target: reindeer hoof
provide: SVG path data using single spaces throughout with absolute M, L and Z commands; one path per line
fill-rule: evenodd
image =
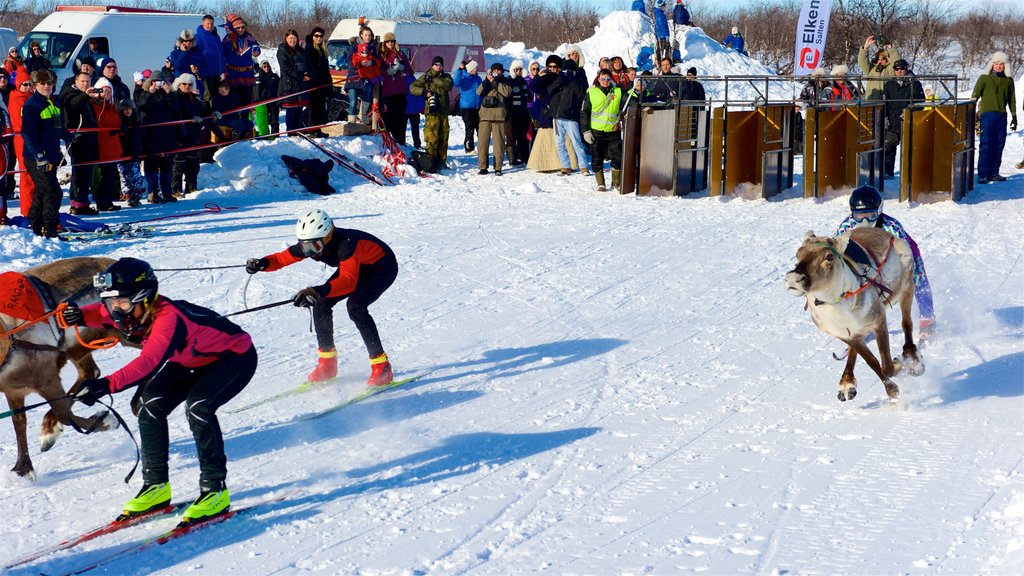
M 844 390 L 840 390 L 838 394 L 838 399 L 841 401 L 853 400 L 857 396 L 857 391 L 855 387 L 850 387 Z
M 904 354 L 902 361 L 903 366 L 911 376 L 917 377 L 923 375 L 925 371 L 925 366 L 921 360 Z
M 893 381 L 884 382 L 886 392 L 890 401 L 895 401 L 899 399 L 900 392 L 898 387 Z
M 53 447 L 62 434 L 64 426 L 58 422 L 57 422 L 50 431 L 41 433 L 40 440 L 40 451 L 45 452 Z
M 36 479 L 36 474 L 31 463 L 32 462 L 26 463 L 20 462 L 11 470 L 21 477 L 25 477 L 34 482 Z

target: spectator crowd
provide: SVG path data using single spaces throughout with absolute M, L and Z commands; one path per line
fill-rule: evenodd
M 618 55 L 600 58 L 596 77 L 587 78 L 583 53 L 576 44 L 542 62 L 514 60 L 507 70 L 498 62 L 484 69 L 472 58 L 448 66 L 441 56 L 433 57 L 430 68 L 418 76 L 394 32 L 378 37 L 369 26 L 361 26 L 341 61 L 330 62 L 325 29 L 317 26 L 303 36 L 289 29 L 276 49 L 277 73 L 242 17 L 229 13 L 220 24 L 208 14 L 194 30 L 183 29 L 160 68 L 121 74 L 115 55 L 89 50 L 76 61 L 76 73 L 57 89 L 51 63 L 37 42 L 30 43 L 26 57 L 12 47 L 0 72 L 0 164 L 6 171 L 0 182 L 0 221 L 8 224 L 7 202 L 15 190 L 16 170 L 21 212 L 35 234 L 54 238 L 59 228 L 58 212 L 63 194 L 55 169 L 65 160 L 59 143 L 64 140 L 71 163 L 70 215 L 93 216 L 142 204 L 173 202 L 196 191 L 201 162 L 212 160 L 212 145 L 252 137 L 259 124 L 262 135 L 279 134 L 282 110 L 286 132 L 324 137 L 323 127 L 336 119 L 368 124 L 375 115 L 394 142 L 424 149 L 434 171 L 446 167 L 450 114 L 460 114 L 465 127 L 464 151 L 477 154 L 479 174 L 501 175 L 505 166 L 595 177 L 597 190 L 620 188 L 623 143 L 622 120 L 629 107 L 704 103 L 707 97 L 694 66 L 681 75 L 670 41 L 663 0 L 654 3 L 654 20 L 660 41 L 631 67 Z M 896 47 L 870 35 L 857 54 L 864 90 L 847 80 L 849 69 L 845 64 L 815 69 L 799 97 L 804 106 L 826 108 L 861 99 L 885 102 L 885 176 L 893 177 L 906 107 L 935 98 L 933 87 L 922 85 Z M 978 182 L 1006 180 L 998 171 L 1007 129 L 1016 130 L 1016 99 L 1005 53 L 996 52 L 974 88 L 979 118 Z M 690 14 L 681 0 L 675 0 L 673 26 L 691 26 Z M 735 26 L 723 45 L 746 55 L 743 36 Z M 331 66 L 346 70 L 344 85 L 334 85 Z M 611 182 L 605 182 L 605 161 L 611 164 Z M 636 2 L 633 8 L 646 13 L 646 3 Z M 343 95 L 348 101 L 338 107 L 335 95 Z

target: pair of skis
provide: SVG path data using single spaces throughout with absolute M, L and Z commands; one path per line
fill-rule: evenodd
M 297 133 L 298 136 L 318 149 L 339 165 L 346 169 L 367 180 L 380 186 L 385 186 L 385 182 L 367 170 L 352 159 L 339 152 L 326 147 L 304 133 Z M 388 176 L 382 174 L 387 181 L 387 184 L 395 184 Z
M 131 556 L 148 549 L 184 537 L 209 526 L 220 523 L 235 517 L 250 514 L 268 504 L 282 501 L 298 493 L 290 492 L 259 500 L 233 508 L 221 514 L 202 520 L 179 525 L 138 542 L 119 549 L 112 553 L 93 560 L 88 564 L 67 573 L 69 575 L 80 574 Z M 114 521 L 33 553 L 4 566 L 4 571 L 26 564 L 57 552 L 69 549 L 102 536 L 108 535 L 130 527 L 148 523 L 174 515 L 187 507 L 190 502 L 178 502 L 142 515 L 121 521 Z
M 417 381 L 431 372 L 425 372 L 406 379 L 394 381 L 386 385 L 373 387 L 368 387 L 362 392 L 354 396 L 314 414 L 305 416 L 304 419 L 316 419 L 368 398 L 384 391 Z M 336 381 L 336 379 L 320 382 L 305 382 L 295 387 L 232 410 L 227 410 L 226 413 L 233 414 L 241 412 L 279 400 L 313 391 L 321 388 Z

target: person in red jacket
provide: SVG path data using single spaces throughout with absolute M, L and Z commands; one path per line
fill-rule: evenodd
M 102 302 L 79 307 L 72 301 L 62 311 L 62 318 L 69 325 L 117 328 L 127 342 L 141 346 L 140 356 L 106 377 L 83 380 L 75 399 L 91 407 L 101 396 L 140 386 L 132 402 L 133 410 L 138 416 L 142 450 L 144 484 L 138 495 L 127 502 L 119 521 L 168 505 L 171 499 L 168 465 L 169 439 L 167 417 L 180 403 L 185 402 L 187 419 L 195 440 L 200 464 L 200 495 L 184 512 L 182 523 L 198 521 L 226 512 L 231 504 L 225 481 L 227 473 L 223 437 L 215 411 L 242 391 L 255 373 L 258 357 L 250 336 L 238 326 L 213 311 L 184 301 L 172 300 L 158 294 L 158 280 L 148 262 L 132 258 L 121 258 L 93 279 Z
M 13 145 L 19 171 L 18 178 L 18 183 L 20 203 L 19 208 L 22 215 L 27 218 L 29 214 L 34 196 L 35 185 L 27 170 L 24 155 L 24 139 L 22 135 L 23 120 L 21 111 L 25 103 L 34 93 L 34 86 L 27 70 L 21 65 L 14 75 L 17 84 L 11 92 L 8 109 L 14 134 Z
M 96 134 L 98 143 L 98 160 L 103 163 L 98 165 L 100 173 L 100 184 L 93 194 L 99 211 L 118 211 L 121 207 L 113 203 L 120 193 L 120 179 L 115 160 L 124 156 L 121 144 L 122 122 L 120 113 L 114 101 L 112 82 L 105 78 L 100 78 L 94 85 L 94 89 L 101 89 L 99 93 L 91 94 L 90 102 L 98 130 Z
M 337 377 L 337 355 L 333 332 L 333 307 L 342 300 L 347 300 L 347 312 L 361 334 L 370 359 L 371 373 L 368 386 L 382 386 L 393 382 L 393 370 L 382 345 L 376 324 L 367 310 L 393 283 L 397 275 L 398 265 L 394 252 L 387 244 L 370 234 L 361 230 L 335 228 L 329 215 L 319 209 L 314 209 L 301 217 L 297 222 L 296 233 L 299 242 L 280 252 L 247 261 L 246 270 L 250 275 L 262 271 L 272 272 L 308 258 L 338 269 L 323 285 L 301 289 L 294 297 L 294 304 L 299 307 L 312 308 L 313 322 L 319 349 L 318 365 L 307 377 L 310 382 L 326 381 Z

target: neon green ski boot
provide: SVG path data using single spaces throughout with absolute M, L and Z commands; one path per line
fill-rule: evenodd
M 142 515 L 148 512 L 162 508 L 169 504 L 172 496 L 169 482 L 157 483 L 159 484 L 144 485 L 137 495 L 126 503 L 122 514 L 117 517 L 116 521 L 121 521 L 129 519 L 133 517 Z
M 222 483 L 219 490 L 203 490 L 200 495 L 185 511 L 179 526 L 203 521 L 226 512 L 230 509 L 230 502 L 229 491 Z

